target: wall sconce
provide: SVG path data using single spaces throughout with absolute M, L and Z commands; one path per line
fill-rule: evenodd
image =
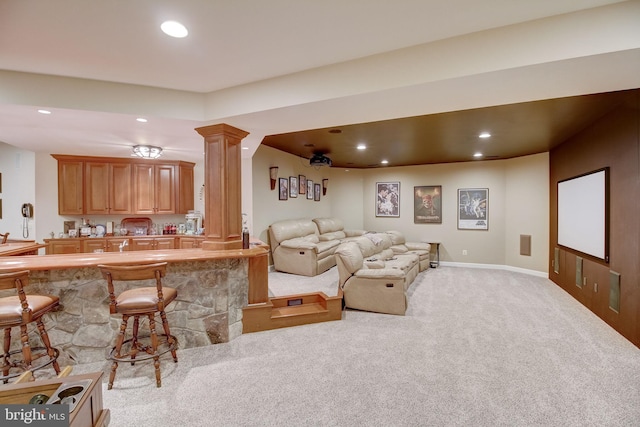
M 322 179 L 322 182 L 323 196 L 325 196 L 327 191 L 328 185 L 328 179 Z
M 278 168 L 277 166 L 273 166 L 269 168 L 270 180 L 270 184 L 271 190 L 275 190 L 276 182 L 278 174 Z

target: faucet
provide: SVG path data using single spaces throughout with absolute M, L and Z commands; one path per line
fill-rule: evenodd
M 119 246 L 119 251 L 122 252 L 124 251 L 124 247 L 128 246 L 128 240 L 124 240 Z

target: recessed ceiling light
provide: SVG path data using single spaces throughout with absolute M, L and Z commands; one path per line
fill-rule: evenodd
M 365 144 L 358 144 L 357 147 L 358 150 L 365 150 L 367 148 Z
M 479 134 L 479 138 L 487 138 L 491 137 L 491 134 L 488 132 L 483 132 Z
M 138 122 L 145 123 L 149 120 L 140 117 L 136 119 Z
M 178 22 L 174 21 L 166 21 L 161 24 L 161 28 L 164 33 L 172 37 L 179 38 L 183 38 L 188 35 L 188 31 L 184 25 Z
M 388 164 L 389 163 L 388 160 L 383 160 L 382 159 L 381 164 Z
M 250 148 L 246 147 L 242 147 L 242 150 L 247 150 Z
M 47 115 L 52 113 L 51 112 L 51 111 L 43 109 L 36 110 L 40 113 L 43 114 Z
M 473 155 L 473 156 L 477 158 L 479 158 L 483 156 L 483 154 L 478 152 Z

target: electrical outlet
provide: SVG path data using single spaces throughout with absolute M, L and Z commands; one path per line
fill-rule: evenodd
M 468 252 L 465 248 L 463 251 L 462 249 L 462 255 L 466 256 L 467 254 L 468 256 Z

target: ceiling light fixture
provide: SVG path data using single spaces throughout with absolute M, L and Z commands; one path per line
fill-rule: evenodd
M 179 38 L 183 38 L 188 35 L 188 31 L 184 25 L 178 22 L 174 21 L 166 21 L 161 24 L 161 28 L 164 33 L 172 37 Z
M 365 150 L 367 148 L 365 144 L 358 144 L 357 147 L 358 150 Z
M 146 159 L 154 159 L 159 158 L 163 151 L 161 147 L 144 145 L 137 145 L 133 147 L 133 153 L 137 156 Z
M 40 112 L 39 113 L 47 115 L 51 114 L 51 111 L 43 109 L 40 109 L 36 111 Z
M 483 138 L 483 139 L 491 137 L 491 134 L 488 132 L 483 132 L 479 134 L 479 138 Z
M 477 158 L 479 158 L 483 156 L 483 154 L 478 152 L 473 155 L 473 156 Z
M 383 160 L 382 159 L 381 164 L 388 164 L 389 163 L 388 160 Z
M 140 118 L 135 119 L 139 122 L 143 123 L 147 123 L 149 121 L 145 118 L 139 117 Z

